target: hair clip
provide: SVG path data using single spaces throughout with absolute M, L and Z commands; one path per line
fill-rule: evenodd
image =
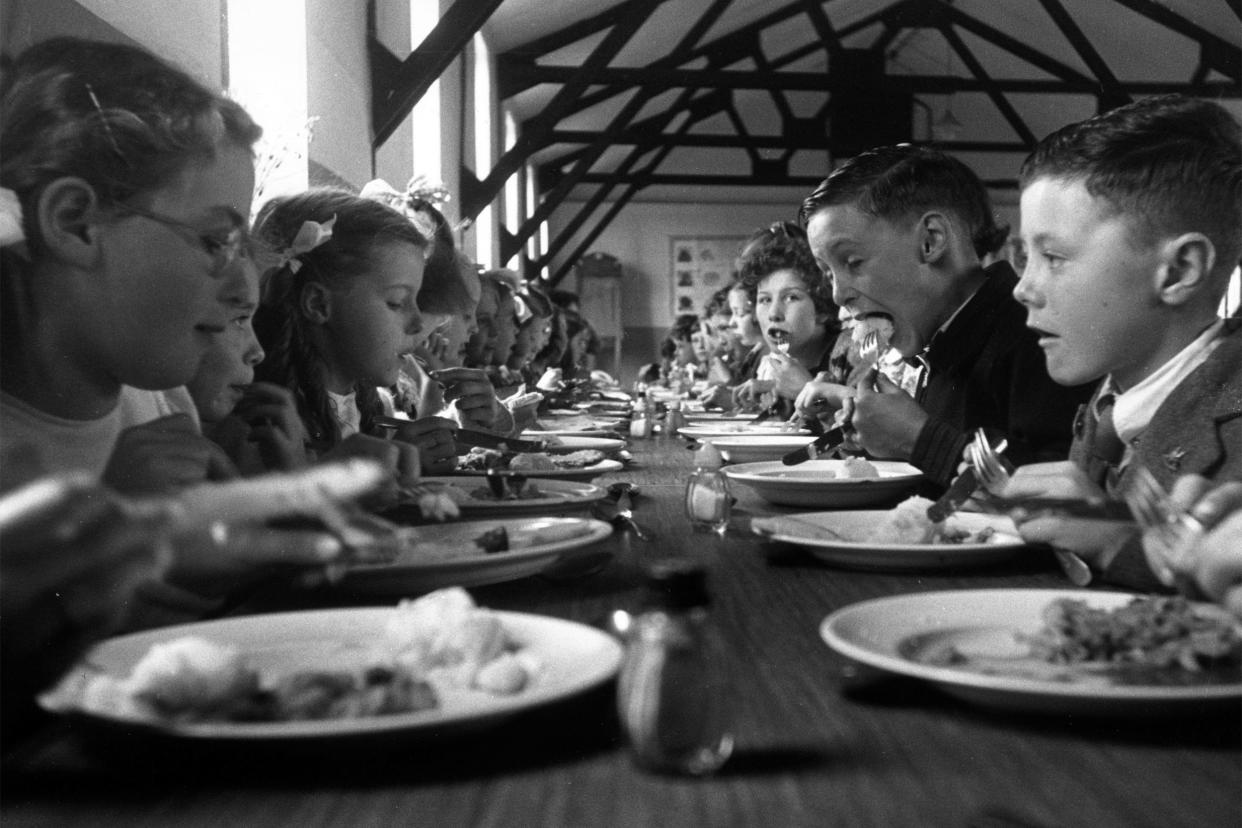
M 123 159 L 124 156 L 114 135 L 107 117 L 95 92 L 92 85 L 88 82 L 84 82 L 86 90 L 94 108 L 100 119 L 108 140 L 116 154 Z
M 287 248 L 281 252 L 280 267 L 288 266 L 290 273 L 296 274 L 301 267 L 303 263 L 300 257 L 318 247 L 332 238 L 334 225 L 337 218 L 335 214 L 330 220 L 322 223 L 310 220 L 304 221 L 295 237 Z
M 25 241 L 22 205 L 16 192 L 8 188 L 0 187 L 0 247 L 8 247 L 17 245 Z
M 515 314 L 518 324 L 523 324 L 528 320 L 534 316 L 534 313 L 521 295 L 514 295 Z

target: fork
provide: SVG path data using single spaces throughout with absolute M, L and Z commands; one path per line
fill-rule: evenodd
M 652 540 L 651 534 L 643 528 L 634 520 L 633 516 L 631 496 L 632 486 L 621 487 L 616 502 L 616 510 L 617 516 L 625 520 L 631 527 L 638 538 L 644 541 Z
M 983 488 L 990 494 L 1000 494 L 1010 480 L 1013 467 L 990 443 L 980 428 L 976 432 L 972 441 L 967 447 L 967 459 L 974 469 Z M 1083 559 L 1071 551 L 1053 547 L 1054 554 L 1063 571 L 1072 583 L 1080 587 L 1087 586 L 1091 581 L 1094 573 Z
M 1144 531 L 1144 540 L 1153 545 L 1164 563 L 1156 574 L 1167 585 L 1176 585 L 1184 594 L 1195 595 L 1200 593 L 1186 572 L 1189 554 L 1205 532 L 1205 526 L 1186 510 L 1174 503 L 1157 479 L 1146 467 L 1136 464 L 1123 491 L 1123 496 L 1139 525 Z

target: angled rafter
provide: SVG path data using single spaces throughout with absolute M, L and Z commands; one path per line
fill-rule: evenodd
M 942 8 L 945 23 L 952 23 L 986 40 L 1050 74 L 1067 82 L 1081 84 L 1094 84 L 1093 79 L 981 21 L 953 7 L 936 0 L 936 4 Z
M 982 65 L 951 26 L 945 26 L 942 32 L 944 36 L 972 74 L 983 83 L 986 93 L 1022 140 L 1030 147 L 1034 147 L 1037 139 L 1016 110 L 1002 92 L 991 79 Z
M 670 144 L 686 147 L 749 149 L 765 149 L 824 150 L 823 138 L 813 141 L 804 136 L 768 135 L 753 135 L 692 133 L 681 135 L 657 133 L 653 136 L 650 131 L 634 128 L 610 136 L 613 146 L 641 144 L 651 146 Z M 938 146 L 954 151 L 971 152 L 1016 152 L 1026 150 L 1026 145 L 1016 141 L 956 141 L 952 142 L 938 142 Z M 553 133 L 553 139 L 568 144 L 589 143 L 599 139 L 604 133 L 590 130 L 562 130 Z M 571 157 L 561 156 L 545 162 L 544 166 L 562 166 L 572 161 Z
M 589 147 L 576 162 L 574 169 L 543 200 L 532 216 L 528 217 L 517 233 L 517 244 L 521 244 L 530 237 L 577 183 L 578 177 L 586 173 L 608 147 L 609 143 L 606 135 Z M 715 0 L 681 39 L 673 50 L 673 54 L 684 52 L 694 45 L 732 2 L 732 0 Z M 627 126 L 647 102 L 648 96 L 636 93 L 614 119 L 606 133 L 619 131 Z M 684 90 L 677 103 L 668 111 L 674 116 L 692 97 L 692 90 Z M 554 120 L 539 139 L 543 141 L 555 125 Z
M 1115 0 L 1120 4 L 1175 32 L 1198 42 L 1201 46 L 1204 62 L 1209 64 L 1211 68 L 1235 80 L 1242 80 L 1242 61 L 1238 57 L 1239 50 L 1236 43 L 1231 43 L 1223 38 L 1204 29 L 1153 0 Z
M 368 39 L 371 61 L 373 147 L 379 147 L 389 138 L 431 85 L 453 61 L 503 0 L 456 0 L 418 47 L 400 63 L 379 41 L 374 35 L 374 10 L 371 11 L 371 32 Z
M 571 103 L 591 84 L 594 73 L 609 63 L 644 23 L 651 12 L 667 0 L 636 0 L 630 7 L 631 14 L 614 25 L 592 52 L 583 65 L 578 77 L 563 85 L 540 114 L 526 123 L 515 145 L 503 155 L 497 164 L 482 181 L 473 180 L 464 169 L 462 175 L 462 217 L 473 219 L 496 197 L 506 180 L 544 140 L 547 132 L 551 131 L 563 116 Z
M 1107 109 L 1129 102 L 1130 98 L 1123 90 L 1117 78 L 1064 7 L 1059 0 L 1040 0 L 1041 4 L 1083 61 L 1099 81 L 1101 89 L 1100 100 L 1102 109 Z

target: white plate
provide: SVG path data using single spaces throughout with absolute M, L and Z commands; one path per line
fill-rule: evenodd
M 605 459 L 595 464 L 578 468 L 560 468 L 548 470 L 529 470 L 521 472 L 529 478 L 589 481 L 602 474 L 621 470 L 625 466 L 619 460 Z M 486 475 L 486 471 L 478 470 L 459 470 L 453 476 L 462 476 L 481 477 Z
M 781 527 L 781 516 L 761 519 L 780 528 L 769 538 L 803 547 L 821 561 L 857 569 L 895 571 L 954 568 L 984 565 L 1012 558 L 1024 543 L 1010 517 L 975 513 L 957 513 L 947 520 L 949 527 L 974 532 L 990 527 L 996 531 L 986 543 L 880 544 L 864 541 L 848 541 L 808 537 L 806 532 L 800 532 L 798 524 L 803 522 L 826 528 L 847 538 L 864 537 L 890 513 L 881 510 L 804 513 L 786 518 L 788 525 Z
M 554 420 L 548 422 L 546 427 L 524 431 L 521 435 L 522 439 L 538 440 L 550 436 L 600 436 L 604 433 L 620 428 L 621 420 L 617 419 L 591 419 L 590 423 L 581 425 L 577 427 L 563 427 Z
M 815 508 L 846 508 L 882 504 L 895 500 L 913 489 L 922 474 L 918 469 L 903 462 L 885 461 L 870 461 L 878 470 L 880 478 L 840 478 L 835 475 L 843 468 L 843 460 L 813 460 L 788 467 L 779 461 L 748 463 L 723 468 L 729 478 L 752 488 L 764 499 L 774 504 Z
M 1195 713 L 1209 703 L 1236 703 L 1242 696 L 1242 683 L 1187 686 L 1117 684 L 1100 675 L 1064 674 L 1041 677 L 990 674 L 967 668 L 931 665 L 912 660 L 910 650 L 949 642 L 968 655 L 1018 659 L 1024 651 L 1013 635 L 1037 633 L 1043 626 L 1041 614 L 1051 601 L 1062 598 L 1084 599 L 1090 606 L 1106 609 L 1124 605 L 1135 596 L 1129 594 L 1079 590 L 991 589 L 933 592 L 886 597 L 850 605 L 827 616 L 819 630 L 826 644 L 845 656 L 881 670 L 930 681 L 952 695 L 987 706 L 1024 711 L 1113 715 Z
M 420 480 L 420 484 L 437 484 L 458 489 L 465 493 L 465 498 L 454 498 L 463 515 L 470 516 L 489 514 L 510 514 L 534 511 L 554 512 L 559 508 L 582 506 L 604 498 L 607 494 L 604 489 L 589 483 L 547 479 L 532 480 L 526 485 L 536 487 L 543 496 L 501 501 L 486 496 L 479 499 L 472 496 L 479 489 L 490 495 L 487 479 L 471 480 L 460 477 L 427 477 Z
M 690 410 L 684 412 L 685 419 L 692 423 L 718 424 L 723 423 L 749 423 L 756 418 L 757 414 L 737 414 L 721 411 L 698 411 Z
M 81 714 L 88 721 L 119 729 L 124 739 L 140 731 L 196 741 L 225 742 L 308 741 L 363 737 L 376 738 L 413 737 L 481 727 L 529 709 L 567 698 L 605 682 L 617 673 L 622 649 L 611 636 L 583 624 L 526 613 L 496 612 L 508 632 L 542 666 L 530 686 L 513 696 L 496 696 L 474 690 L 442 695 L 438 709 L 398 715 L 319 721 L 172 724 L 83 709 L 69 681 L 39 699 L 44 709 Z M 382 635 L 393 608 L 359 608 L 258 615 L 168 627 L 103 641 L 89 652 L 90 663 L 116 677 L 126 676 L 152 645 L 191 635 L 239 647 L 253 666 L 266 676 L 352 665 Z
M 550 454 L 566 454 L 582 450 L 596 450 L 604 452 L 616 451 L 624 448 L 626 444 L 624 440 L 612 438 L 574 436 L 556 437 L 555 444 L 545 446 L 544 451 Z
M 740 436 L 711 438 L 707 441 L 716 447 L 727 462 L 740 463 L 767 461 L 780 458 L 791 451 L 804 447 L 813 440 L 813 436 L 792 434 L 779 436 Z
M 709 425 L 686 426 L 678 429 L 678 433 L 684 437 L 700 440 L 708 438 L 751 437 L 760 436 L 793 436 L 804 435 L 808 438 L 804 443 L 809 441 L 814 436 L 809 430 L 785 427 L 779 422 L 749 423 L 724 423 Z
M 412 549 L 390 564 L 355 566 L 348 569 L 338 587 L 350 592 L 394 596 L 411 596 L 449 586 L 472 586 L 512 580 L 538 573 L 566 559 L 566 552 L 593 544 L 611 534 L 612 526 L 600 520 L 572 517 L 542 517 L 534 518 L 476 521 L 419 526 L 400 530 L 412 538 Z M 563 539 L 496 553 L 483 553 L 474 540 L 487 531 L 502 526 L 515 538 L 550 529 L 574 534 Z

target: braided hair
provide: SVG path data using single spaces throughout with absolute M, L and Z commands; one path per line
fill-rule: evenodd
M 262 301 L 254 317 L 254 329 L 268 357 L 256 368 L 256 379 L 289 387 L 294 396 L 312 448 L 319 451 L 338 443 L 342 437 L 324 381 L 326 360 L 310 335 L 310 323 L 299 308 L 304 287 L 312 281 L 330 288 L 340 288 L 370 269 L 373 251 L 382 243 L 406 242 L 425 250 L 429 242 L 402 213 L 377 201 L 362 198 L 342 189 L 318 188 L 296 195 L 268 200 L 255 219 L 255 240 L 274 251 L 287 250 L 305 221 L 325 223 L 335 218 L 331 239 L 266 271 Z M 370 432 L 384 408 L 376 388 L 361 382 L 354 387 L 363 432 Z

